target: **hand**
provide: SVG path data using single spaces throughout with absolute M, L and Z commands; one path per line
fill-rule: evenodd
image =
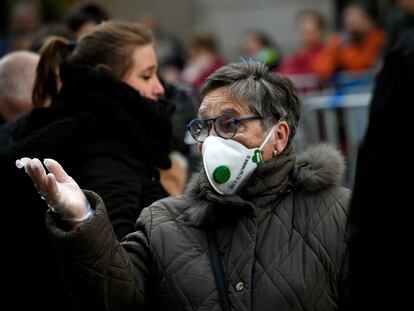
M 47 174 L 42 164 L 39 159 L 22 158 L 22 159 L 16 161 L 16 166 L 20 168 L 24 167 L 26 172 L 31 178 L 39 193 L 53 211 L 60 215 L 63 220 L 69 223 L 78 223 L 87 219 L 92 213 L 90 206 L 84 194 L 75 181 L 68 175 L 57 161 L 50 159 L 45 159 L 44 162 L 46 168 L 51 172 Z

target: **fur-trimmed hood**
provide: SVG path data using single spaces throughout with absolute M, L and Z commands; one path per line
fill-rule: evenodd
M 267 162 L 257 169 L 245 187 L 236 195 L 221 195 L 214 191 L 209 182 L 203 170 L 193 176 L 188 185 L 184 195 L 190 203 L 182 217 L 197 225 L 204 224 L 213 211 L 213 205 L 218 204 L 227 206 L 227 212 L 231 211 L 234 206 L 239 211 L 247 211 L 251 210 L 251 201 L 256 201 L 260 205 L 266 206 L 270 201 L 274 201 L 277 196 L 297 189 L 307 193 L 312 193 L 323 190 L 333 185 L 339 184 L 342 179 L 345 168 L 345 164 L 344 159 L 340 152 L 330 145 L 324 143 L 312 146 L 296 157 L 291 146 L 276 158 Z
M 135 90 L 121 81 L 114 78 L 104 71 L 77 65 L 63 64 L 61 68 L 62 90 L 53 100 L 50 108 L 36 109 L 12 123 L 4 126 L 0 132 L 0 157 L 10 157 L 15 158 L 23 155 L 41 157 L 53 157 L 55 152 L 64 153 L 71 152 L 76 148 L 94 141 L 107 141 L 125 144 L 139 158 L 157 167 L 166 168 L 170 165 L 168 155 L 171 149 L 171 132 L 170 114 L 172 110 L 169 104 L 159 101 L 153 101 L 143 97 Z
M 315 192 L 332 185 L 339 184 L 344 176 L 345 168 L 345 162 L 344 158 L 340 152 L 332 146 L 325 143 L 311 146 L 302 153 L 298 155 L 293 176 L 292 176 L 294 184 L 301 186 L 306 192 Z
M 294 166 L 293 172 L 289 172 L 290 185 L 300 187 L 307 192 L 315 192 L 332 185 L 339 184 L 343 177 L 345 169 L 345 162 L 344 158 L 340 152 L 332 146 L 326 143 L 319 144 L 310 146 L 296 157 L 296 162 Z M 209 184 L 203 169 L 200 172 L 193 175 L 188 185 L 185 194 L 194 198 L 198 197 L 201 189 L 205 187 L 212 189 Z M 253 180 L 262 177 L 266 174 L 259 168 L 252 177 Z M 263 170 L 268 171 L 275 165 L 271 164 Z M 277 158 L 271 161 L 276 163 L 278 160 Z

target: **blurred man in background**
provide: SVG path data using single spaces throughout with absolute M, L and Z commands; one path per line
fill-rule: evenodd
M 384 32 L 376 26 L 374 18 L 367 8 L 357 3 L 351 3 L 343 10 L 343 29 L 331 37 L 326 46 L 316 61 L 315 66 L 315 71 L 319 74 L 322 79 L 329 79 L 336 71 L 350 71 L 354 72 L 371 69 L 377 62 L 383 47 L 385 43 L 386 37 Z
M 9 29 L 6 33 L 2 40 L 0 40 L 0 57 L 12 51 L 27 49 L 32 41 L 35 32 L 38 26 L 39 20 L 39 15 L 36 6 L 32 2 L 26 1 L 19 1 L 12 7 L 11 12 L 9 25 Z
M 28 111 L 32 108 L 32 93 L 35 77 L 37 64 L 39 60 L 39 56 L 35 53 L 24 51 L 17 51 L 8 54 L 0 60 L 0 115 L 4 118 L 6 122 L 11 120 Z
M 66 17 L 66 23 L 70 30 L 75 34 L 76 38 L 78 38 L 95 27 L 97 25 L 103 21 L 107 21 L 110 17 L 108 13 L 100 6 L 94 3 L 81 3 L 73 7 L 68 13 Z

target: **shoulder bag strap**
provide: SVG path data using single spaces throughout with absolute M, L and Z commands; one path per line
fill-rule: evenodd
M 207 238 L 211 262 L 214 274 L 214 277 L 220 301 L 222 311 L 230 311 L 231 309 L 230 300 L 228 294 L 227 287 L 227 283 L 225 279 L 223 267 L 219 250 L 216 236 L 214 232 L 209 230 L 207 233 Z

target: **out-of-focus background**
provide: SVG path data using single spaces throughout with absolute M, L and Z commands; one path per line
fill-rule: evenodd
M 138 21 L 142 15 L 150 14 L 157 18 L 161 28 L 167 33 L 175 36 L 186 42 L 194 31 L 206 31 L 214 33 L 217 37 L 222 54 L 231 59 L 237 58 L 243 34 L 250 29 L 256 29 L 264 31 L 279 44 L 284 53 L 288 53 L 296 49 L 299 38 L 295 23 L 295 16 L 301 11 L 307 9 L 319 10 L 327 20 L 329 32 L 340 26 L 341 12 L 346 3 L 351 2 L 346 0 L 207 0 L 117 0 L 96 0 L 92 2 L 100 5 L 107 10 L 111 17 L 125 19 L 132 21 Z M 28 2 L 35 4 L 38 17 L 38 26 L 45 23 L 62 20 L 68 10 L 76 4 L 91 1 L 73 0 L 33 0 Z M 10 19 L 13 8 L 23 1 L 13 0 L 1 0 L 0 5 L 0 34 L 4 35 L 9 27 Z M 387 14 L 395 1 L 391 0 L 363 0 L 362 2 L 371 6 L 378 16 L 380 24 L 384 25 Z
M 376 74 L 381 67 L 383 57 L 397 40 L 397 36 L 410 26 L 414 12 L 412 0 L 366 0 L 358 1 L 336 0 L 120 0 L 97 0 L 92 2 L 76 0 L 34 0 L 30 1 L 14 0 L 1 0 L 0 5 L 0 58 L 15 50 L 29 50 L 38 52 L 47 35 L 62 35 L 74 40 L 102 20 L 113 18 L 144 23 L 153 30 L 156 39 L 155 46 L 160 66 L 160 76 L 164 81 L 181 89 L 193 99 L 193 103 L 178 106 L 174 121 L 180 142 L 187 147 L 182 151 L 190 160 L 190 167 L 196 169 L 198 158 L 190 137 L 185 134 L 185 123 L 195 115 L 198 104 L 198 91 L 207 76 L 225 63 L 242 59 L 255 59 L 265 62 L 273 71 L 286 75 L 292 79 L 302 99 L 302 119 L 295 143 L 297 149 L 302 150 L 309 144 L 326 141 L 337 146 L 347 158 L 347 173 L 343 184 L 352 187 L 358 147 L 363 137 L 367 121 L 368 109 Z M 85 15 L 79 15 L 75 8 L 84 3 L 93 3 L 95 7 Z M 81 24 L 91 16 L 92 22 Z

